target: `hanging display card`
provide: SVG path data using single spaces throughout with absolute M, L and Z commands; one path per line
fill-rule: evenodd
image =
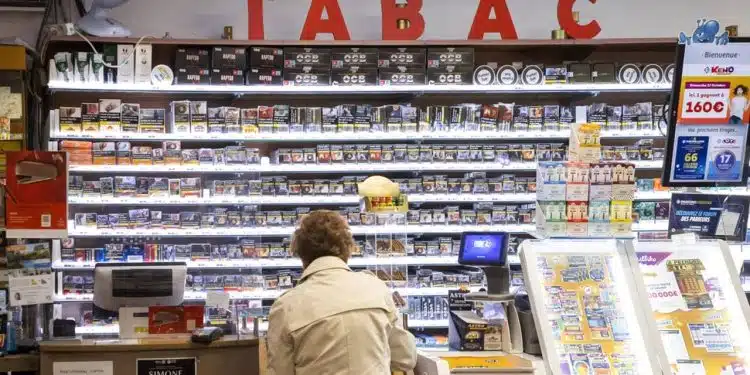
M 742 185 L 746 182 L 745 170 L 747 163 L 746 147 L 750 117 L 750 91 L 750 66 L 747 62 L 750 55 L 750 43 L 730 43 L 726 45 L 717 45 L 713 43 L 694 43 L 680 48 L 677 79 L 679 100 L 673 107 L 677 110 L 670 122 L 670 136 L 667 143 L 667 156 L 664 180 L 666 186 L 711 186 L 716 183 Z
M 633 276 L 627 273 L 627 259 L 615 240 L 579 240 L 561 239 L 555 240 L 525 241 L 522 246 L 522 263 L 536 323 L 543 349 L 552 374 L 655 374 L 660 372 L 655 358 L 660 351 L 649 348 L 648 330 L 644 314 L 638 313 L 634 307 L 642 305 L 634 291 Z
M 739 281 L 737 270 L 732 262 L 728 246 L 722 241 L 699 241 L 695 243 L 660 242 L 636 243 L 635 252 L 644 280 L 649 301 L 672 371 L 677 374 L 698 374 L 745 375 L 749 369 L 750 331 L 747 320 L 750 308 Z

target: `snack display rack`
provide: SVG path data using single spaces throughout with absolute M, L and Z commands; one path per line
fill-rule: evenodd
M 179 83 L 185 69 L 176 57 L 185 50 L 226 46 L 251 52 L 252 48 L 392 49 L 402 47 L 419 50 L 458 47 L 471 52 L 472 64 L 461 72 L 465 84 L 440 84 L 388 85 L 351 86 L 339 85 L 227 85 L 205 83 L 157 86 L 146 83 L 107 83 L 91 78 L 81 81 L 50 80 L 49 147 L 72 152 L 70 172 L 72 187 L 70 202 L 69 240 L 53 245 L 54 266 L 58 274 L 58 295 L 63 317 L 75 317 L 81 334 L 110 334 L 114 327 L 91 325 L 87 304 L 92 299 L 85 284 L 96 261 L 113 261 L 112 251 L 123 259 L 161 260 L 177 246 L 196 252 L 184 258 L 191 272 L 206 281 L 215 274 L 227 279 L 255 276 L 253 287 L 224 285 L 232 299 L 266 307 L 300 271 L 301 264 L 284 252 L 297 219 L 309 209 L 326 208 L 347 213 L 354 237 L 364 247 L 350 262 L 351 267 L 373 269 L 408 299 L 422 298 L 411 305 L 429 306 L 429 311 L 410 312 L 409 327 L 447 330 L 447 320 L 434 318 L 449 290 L 464 286 L 482 288 L 481 275 L 457 265 L 455 242 L 463 231 L 497 230 L 515 233 L 518 239 L 534 235 L 535 176 L 538 162 L 564 157 L 570 122 L 602 122 L 603 157 L 635 163 L 639 190 L 634 200 L 653 204 L 633 227 L 636 232 L 665 231 L 665 218 L 653 214 L 670 196 L 654 182 L 661 168 L 663 105 L 672 85 L 664 78 L 651 82 L 619 79 L 617 70 L 635 63 L 667 70 L 674 56 L 674 39 L 572 41 L 396 42 L 292 42 L 146 39 L 142 43 L 150 45 L 149 64 L 171 66 Z M 167 114 L 178 101 L 208 104 L 209 114 L 224 108 L 256 110 L 255 114 L 283 106 L 287 117 L 340 105 L 355 110 L 352 128 L 311 128 L 300 122 L 264 129 L 259 120 L 252 130 L 229 132 L 230 124 L 223 123 L 220 132 L 181 130 Z M 70 114 L 85 103 L 136 103 L 143 109 L 163 109 L 160 132 L 131 131 L 70 131 Z M 409 213 L 384 223 L 357 210 L 356 183 L 375 173 L 397 181 L 409 198 Z M 551 70 L 537 83 L 472 84 L 477 69 L 487 66 L 495 70 L 517 62 L 527 66 L 570 68 L 570 74 Z M 357 108 L 404 108 L 397 126 L 384 121 L 378 129 L 369 114 L 365 131 L 357 128 Z M 48 59 L 60 53 L 91 52 L 88 45 L 77 37 L 56 37 L 50 43 Z M 459 108 L 461 126 L 435 123 L 442 115 L 434 108 Z M 136 42 L 130 39 L 93 38 L 92 42 L 100 50 Z M 174 143 L 181 147 L 176 163 L 156 161 Z M 495 111 L 493 121 L 483 121 L 481 111 L 489 107 L 509 116 L 506 121 Z M 160 186 L 173 180 L 188 187 L 186 195 Z M 604 66 L 597 79 L 578 70 L 597 64 Z M 218 226 L 235 210 L 243 225 Z M 94 144 L 112 143 L 112 154 L 96 153 Z M 187 290 L 188 300 L 203 300 L 206 290 Z M 344 157 L 340 162 L 330 161 L 328 151 L 339 149 Z M 368 242 L 384 244 L 388 251 L 367 250 Z M 242 162 L 223 160 L 242 148 Z M 307 182 L 312 188 L 309 195 L 293 190 Z M 514 253 L 508 258 L 518 272 L 520 259 Z M 253 56 L 243 71 L 249 83 Z M 544 106 L 557 110 L 556 115 L 544 117 Z M 147 151 L 150 157 L 137 161 L 136 152 Z M 637 119 L 631 111 L 647 108 Z M 168 224 L 172 214 L 177 214 L 177 223 Z M 72 276 L 80 282 L 68 289 Z M 232 194 L 224 183 L 232 180 Z M 139 193 L 141 179 L 148 185 Z M 562 121 L 563 107 L 570 117 Z M 204 120 L 210 130 L 213 117 Z M 304 161 L 294 162 L 297 151 Z M 354 159 L 345 159 L 349 148 Z M 406 153 L 398 159 L 399 146 Z

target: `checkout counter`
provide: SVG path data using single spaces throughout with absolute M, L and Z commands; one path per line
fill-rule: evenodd
M 154 329 L 154 324 L 167 325 L 176 320 L 170 311 L 156 318 L 149 313 L 149 305 L 176 306 L 182 304 L 186 274 L 185 263 L 139 264 L 99 264 L 95 270 L 94 295 L 95 310 L 119 311 L 120 339 L 98 340 L 64 339 L 41 342 L 37 364 L 39 375 L 74 374 L 78 375 L 99 374 L 127 375 L 178 374 L 182 375 L 213 374 L 264 375 L 268 373 L 265 341 L 254 336 L 226 336 L 209 343 L 193 343 L 188 334 L 176 335 L 148 335 L 144 333 Z M 524 354 L 514 345 L 506 347 L 501 351 L 420 351 L 417 366 L 411 375 L 444 375 L 477 373 L 501 375 L 517 374 L 544 375 L 545 365 L 541 358 Z M 508 292 L 509 281 L 506 261 L 507 235 L 499 233 L 467 233 L 463 238 L 459 263 L 483 267 L 490 285 L 488 292 L 471 298 L 485 301 L 496 301 L 512 304 L 512 296 Z M 167 371 L 149 372 L 154 366 L 165 365 L 160 370 L 169 369 L 170 361 L 175 361 L 186 371 L 178 372 Z M 484 249 L 470 249 L 469 242 L 491 245 L 496 254 L 491 258 Z M 104 372 L 65 372 L 61 369 L 95 369 L 103 367 L 112 369 Z M 192 322 L 203 321 L 202 308 L 200 314 L 193 315 Z M 520 341 L 520 336 L 503 338 L 507 343 Z M 514 327 L 506 331 L 519 331 Z
M 182 304 L 187 271 L 184 263 L 136 264 L 118 264 L 97 265 L 94 272 L 94 314 L 112 314 L 119 312 L 120 334 L 118 339 L 105 339 L 93 340 L 74 338 L 59 338 L 39 343 L 38 373 L 42 375 L 74 374 L 79 375 L 97 374 L 130 375 L 173 374 L 189 375 L 200 374 L 224 374 L 255 375 L 261 373 L 261 358 L 259 340 L 255 335 L 229 335 L 204 343 L 191 340 L 192 329 L 203 325 L 203 306 L 175 307 Z M 196 307 L 200 312 L 189 312 Z M 66 369 L 76 370 L 69 373 Z
M 114 375 L 126 375 L 143 374 L 137 371 L 138 361 L 153 359 L 177 359 L 194 358 L 198 374 L 222 374 L 255 375 L 260 374 L 259 349 L 259 340 L 254 337 L 226 336 L 209 344 L 192 343 L 189 338 L 171 339 L 156 338 L 150 339 L 59 341 L 49 341 L 40 343 L 39 370 L 40 375 L 58 375 L 59 371 L 54 373 L 55 363 L 64 363 L 67 367 L 75 366 L 86 367 L 86 362 L 98 363 L 103 362 L 111 362 Z M 192 375 L 187 372 L 182 375 Z

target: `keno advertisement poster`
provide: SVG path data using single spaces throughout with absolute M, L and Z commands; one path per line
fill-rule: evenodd
M 710 186 L 716 183 L 739 185 L 744 184 L 745 167 L 747 163 L 746 146 L 750 116 L 750 43 L 731 43 L 724 45 L 704 44 L 693 44 L 684 46 L 683 62 L 679 73 L 679 101 L 676 108 L 676 117 L 672 118 L 673 132 L 669 141 L 671 145 L 665 178 L 667 186 Z
M 700 241 L 694 244 L 664 243 L 636 243 L 636 254 L 654 318 L 673 374 L 690 374 L 743 375 L 750 374 L 747 354 L 750 349 L 750 333 L 743 309 L 748 309 L 737 275 L 737 271 L 731 262 L 728 248 L 725 243 L 716 241 Z

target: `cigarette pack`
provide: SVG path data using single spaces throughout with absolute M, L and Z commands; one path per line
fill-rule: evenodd
M 60 107 L 59 110 L 60 115 L 59 116 L 60 120 L 59 129 L 62 132 L 79 132 L 82 130 L 81 119 L 81 107 Z
M 82 103 L 81 108 L 81 124 L 83 132 L 97 132 L 100 130 L 99 107 L 99 103 Z
M 92 156 L 93 154 L 93 164 L 98 165 L 111 165 L 115 164 L 116 160 L 116 147 L 115 142 L 95 142 L 93 145 Z
M 208 132 L 207 101 L 190 101 L 190 133 L 204 133 Z
M 121 129 L 121 116 L 122 104 L 120 99 L 99 99 L 99 130 L 105 132 L 119 132 Z
M 137 165 L 153 165 L 153 154 L 152 147 L 146 146 L 133 146 L 131 152 L 132 164 Z
M 121 128 L 122 132 L 138 132 L 140 124 L 140 104 L 124 103 L 123 102 L 121 110 L 121 121 L 122 125 Z
M 131 164 L 132 160 L 131 159 L 131 146 L 130 142 L 116 142 L 116 163 L 122 165 L 126 165 Z
M 239 108 L 235 107 L 225 107 L 225 131 L 228 133 L 241 133 L 240 116 L 240 112 Z
M 222 133 L 225 131 L 226 121 L 225 117 L 226 113 L 226 107 L 215 107 L 211 108 L 208 108 L 208 132 L 213 133 Z
M 162 108 L 141 108 L 140 113 L 139 132 L 144 133 L 165 133 L 165 110 Z

